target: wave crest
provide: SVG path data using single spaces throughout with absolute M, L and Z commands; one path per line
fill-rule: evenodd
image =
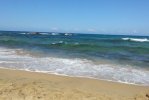
M 50 73 L 64 75 L 79 77 L 88 77 L 92 78 L 108 80 L 113 81 L 121 82 L 125 83 L 134 84 L 149 85 L 149 71 L 146 71 L 142 69 L 138 69 L 133 66 L 125 65 L 114 64 L 114 63 L 101 59 L 98 63 L 98 64 L 93 62 L 93 61 L 87 59 L 75 58 L 66 58 L 48 57 L 36 57 L 38 58 L 28 55 L 27 51 L 24 55 L 22 54 L 18 54 L 18 52 L 24 52 L 20 49 L 12 49 L 0 48 L 0 66 L 3 66 L 4 68 L 19 69 L 23 70 L 41 72 Z
M 122 40 L 126 40 L 138 42 L 149 42 L 149 39 L 145 38 L 122 38 Z

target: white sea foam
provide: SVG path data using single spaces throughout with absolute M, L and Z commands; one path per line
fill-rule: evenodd
M 69 33 L 66 33 L 63 35 L 67 36 L 71 36 L 73 34 Z
M 138 42 L 149 42 L 149 39 L 145 38 L 122 38 L 122 40 L 128 40 Z
M 86 77 L 100 79 L 114 81 L 132 84 L 134 84 L 149 85 L 149 71 L 146 71 L 142 69 L 137 69 L 128 65 L 126 66 L 115 64 L 109 62 L 105 63 L 99 61 L 96 65 L 93 61 L 85 59 L 75 58 L 67 59 L 69 58 L 65 58 L 47 57 L 32 57 L 28 55 L 18 55 L 16 51 L 18 51 L 19 50 L 12 49 L 0 48 L 0 66 L 7 68 L 23 70 L 38 72 L 49 73 L 57 74 L 62 75 L 74 76 L 79 77 Z
M 28 34 L 26 33 L 18 33 L 21 34 Z
M 48 33 L 40 33 L 38 34 L 45 35 L 51 35 Z
M 59 35 L 59 33 L 51 33 L 51 35 Z

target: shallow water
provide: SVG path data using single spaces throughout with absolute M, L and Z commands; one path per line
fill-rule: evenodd
M 80 34 L 50 33 L 31 34 L 27 33 L 15 32 L 16 33 L 10 32 L 0 32 L 0 66 L 6 68 L 26 70 L 42 72 L 59 74 L 63 75 L 76 76 L 88 77 L 107 80 L 127 83 L 145 85 L 149 85 L 149 37 L 145 36 L 132 36 L 110 35 L 100 35 Z

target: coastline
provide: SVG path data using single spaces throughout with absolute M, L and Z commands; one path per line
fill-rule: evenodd
M 23 70 L 25 69 L 14 69 L 8 68 L 0 67 L 0 69 L 12 70 L 17 71 L 22 71 L 35 73 L 44 74 L 53 75 L 65 77 L 76 78 L 82 78 L 89 79 L 93 80 L 91 79 L 96 80 L 103 81 L 115 83 L 124 84 L 132 85 L 149 87 L 149 85 L 140 84 L 132 83 L 125 82 L 119 81 L 109 80 L 96 78 L 92 77 L 78 76 L 72 76 L 64 74 L 59 74 L 54 72 L 44 71 L 32 71 L 27 69 Z
M 5 69 L 0 68 L 0 100 L 148 100 L 149 98 L 149 86 L 140 86 L 120 83 L 93 79 L 78 77 L 70 77 L 57 75 L 41 73 L 37 72 L 31 72 L 19 70 L 15 70 Z

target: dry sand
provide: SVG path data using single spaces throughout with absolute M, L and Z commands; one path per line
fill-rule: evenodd
M 112 82 L 103 81 L 99 80 L 84 78 L 78 78 L 61 76 L 45 74 L 41 73 L 30 72 L 13 70 L 4 69 L 0 69 L 0 100 L 149 100 L 149 87 L 141 86 L 130 85 Z

